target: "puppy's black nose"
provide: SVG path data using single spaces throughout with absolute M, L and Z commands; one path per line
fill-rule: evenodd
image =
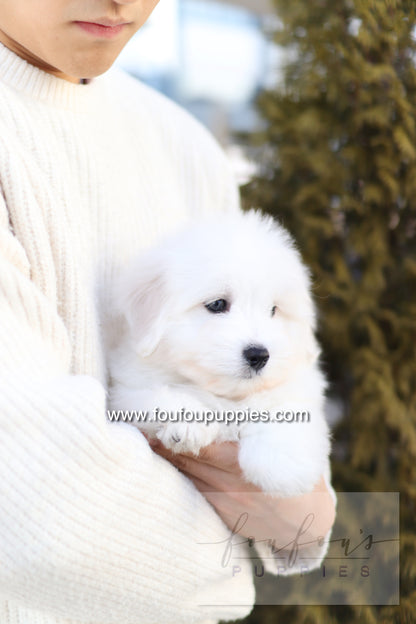
M 250 346 L 243 351 L 243 355 L 249 366 L 257 372 L 263 368 L 266 364 L 269 359 L 269 352 L 265 347 L 261 346 Z

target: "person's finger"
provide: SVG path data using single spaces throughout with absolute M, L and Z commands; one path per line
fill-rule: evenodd
M 227 442 L 215 443 L 215 442 L 201 449 L 198 458 L 201 461 L 210 465 L 219 467 L 223 470 L 231 472 L 237 472 L 241 471 L 238 460 L 238 456 L 239 446 L 237 442 Z
M 229 473 L 218 467 L 205 463 L 195 456 L 188 454 L 176 454 L 167 449 L 162 445 L 156 445 L 153 451 L 171 463 L 187 476 L 197 478 L 207 483 L 214 490 L 218 489 L 222 490 L 233 485 L 234 478 L 228 478 L 233 473 Z M 241 478 L 238 474 L 237 482 L 240 482 Z
M 220 492 L 259 492 L 260 490 L 254 485 L 246 481 L 239 466 L 235 471 L 224 470 L 220 467 L 205 463 L 195 456 L 188 454 L 175 454 L 161 445 L 155 445 L 154 450 L 157 454 L 166 459 L 192 480 L 195 477 L 206 484 L 205 491 Z
M 218 491 L 215 487 L 210 484 L 207 483 L 201 479 L 189 473 L 184 472 L 183 474 L 191 480 L 199 491 L 205 493 L 215 492 Z
M 176 465 L 177 457 L 187 457 L 205 464 L 220 468 L 223 471 L 240 473 L 241 471 L 238 461 L 238 443 L 232 442 L 213 443 L 199 450 L 198 457 L 191 453 L 173 453 L 164 447 L 159 440 L 151 440 L 150 445 L 155 452 L 164 457 Z

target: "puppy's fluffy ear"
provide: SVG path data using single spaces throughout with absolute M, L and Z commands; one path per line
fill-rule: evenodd
M 300 327 L 299 338 L 299 342 L 308 362 L 313 363 L 317 360 L 320 354 L 320 349 L 314 333 L 316 328 L 316 313 L 314 305 L 307 286 L 306 283 L 300 283 L 298 288 L 285 293 L 284 301 L 281 309 L 298 322 Z
M 302 320 L 302 323 L 304 327 L 304 342 L 307 360 L 310 364 L 316 362 L 320 354 L 320 349 L 315 336 L 316 324 L 316 310 L 309 292 L 304 298 L 304 312 Z
M 305 346 L 307 361 L 312 364 L 312 363 L 316 362 L 320 354 L 320 349 L 314 334 L 313 328 L 309 324 L 305 329 Z
M 136 352 L 143 357 L 150 355 L 156 348 L 162 337 L 165 329 L 167 320 L 166 316 L 167 310 L 165 299 L 165 284 L 160 260 L 149 255 L 138 258 L 122 277 L 118 290 L 119 296 L 118 305 L 129 326 L 134 342 Z

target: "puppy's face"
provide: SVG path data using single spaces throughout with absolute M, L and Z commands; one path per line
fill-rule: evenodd
M 318 349 L 313 335 L 314 313 L 309 291 L 308 276 L 286 232 L 278 226 L 254 213 L 243 216 L 222 218 L 215 223 L 211 222 L 194 226 L 143 256 L 129 273 L 123 287 L 128 296 L 125 300 L 125 310 L 138 356 L 147 359 L 150 364 L 173 374 L 181 381 L 186 380 L 215 394 L 236 400 L 244 398 L 257 391 L 274 387 L 289 379 L 297 367 L 317 359 Z

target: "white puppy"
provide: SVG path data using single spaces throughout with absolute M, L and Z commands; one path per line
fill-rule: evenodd
M 197 223 L 169 237 L 134 260 L 121 277 L 116 296 L 120 312 L 126 320 L 123 335 L 109 357 L 112 386 L 109 405 L 113 410 L 148 411 L 148 420 L 136 425 L 150 436 L 156 436 L 173 451 L 190 451 L 194 453 L 215 440 L 239 440 L 239 463 L 247 480 L 276 495 L 291 496 L 311 490 L 321 474 L 328 470 L 329 436 L 323 412 L 325 381 L 317 365 L 319 350 L 314 336 L 315 314 L 309 290 L 309 276 L 287 232 L 270 218 L 253 211 L 243 215 L 223 216 Z M 195 422 L 203 417 L 230 418 L 230 411 L 244 410 L 249 417 L 270 418 L 269 422 Z M 308 411 L 310 422 L 278 422 L 280 411 Z M 156 414 L 180 418 L 185 411 L 195 414 L 195 421 L 159 422 Z

